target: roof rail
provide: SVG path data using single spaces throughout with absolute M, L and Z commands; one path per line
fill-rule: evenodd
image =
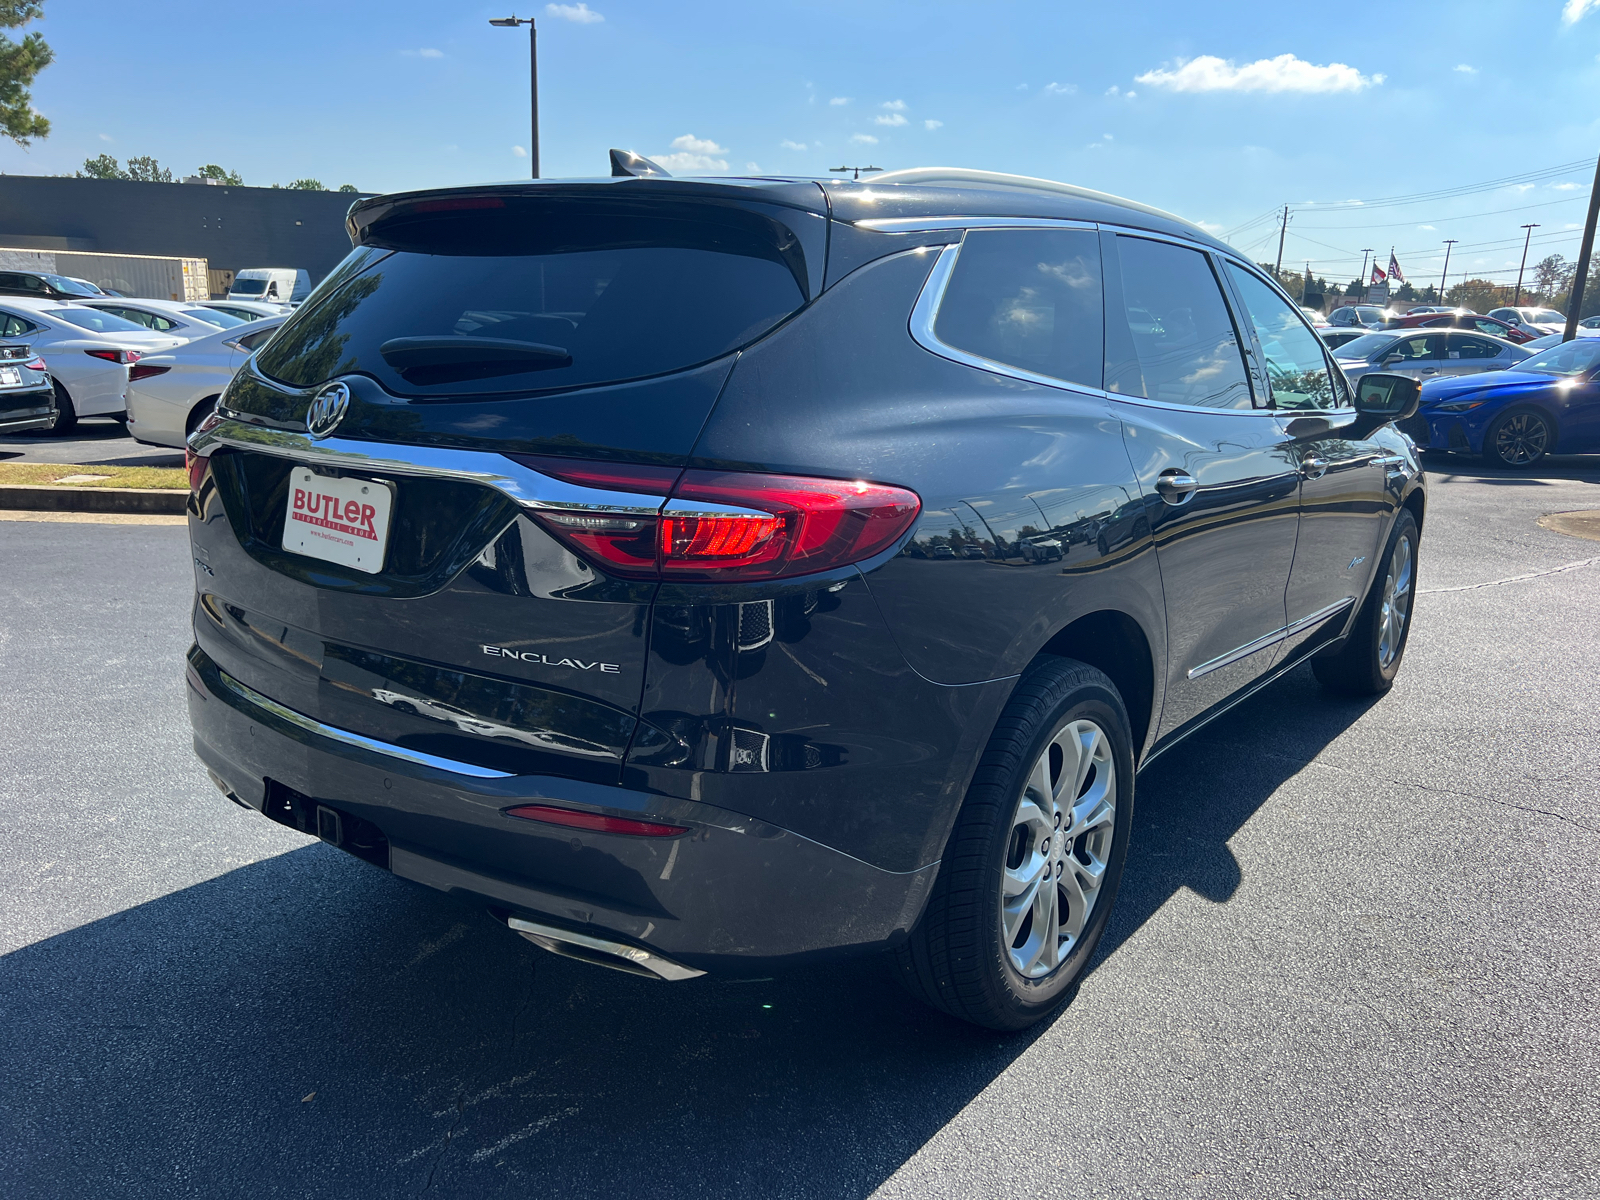
M 1111 203 L 1155 216 L 1193 226 L 1192 222 L 1160 209 L 1108 193 L 1060 182 L 1025 176 L 957 167 L 919 167 L 893 171 L 875 176 L 869 183 L 874 188 L 887 183 L 895 184 L 1000 187 L 1073 196 L 1077 198 Z

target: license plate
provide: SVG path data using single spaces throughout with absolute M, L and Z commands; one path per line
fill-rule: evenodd
M 13 386 L 22 383 L 19 369 L 15 367 L 0 367 L 0 386 Z
M 394 500 L 394 485 L 383 481 L 355 478 L 338 478 L 321 475 L 298 465 L 291 470 L 282 548 L 287 551 L 329 561 L 369 573 L 378 573 L 383 567 Z

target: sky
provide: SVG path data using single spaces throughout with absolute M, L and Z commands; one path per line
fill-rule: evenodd
M 1346 283 L 1360 271 L 1365 247 L 1386 263 L 1391 247 L 1414 284 L 1437 283 L 1451 237 L 1450 283 L 1471 274 L 1510 283 L 1517 274 L 1525 223 L 1535 222 L 1529 264 L 1554 251 L 1574 259 L 1600 139 L 1600 0 L 1402 0 L 1385 6 L 1148 0 L 1134 4 L 994 0 L 981 4 L 928 0 L 685 0 L 670 4 L 614 0 L 508 6 L 387 0 L 383 5 L 292 1 L 252 6 L 166 0 L 158 7 L 119 0 L 44 0 L 43 32 L 57 57 L 34 85 L 34 102 L 54 131 L 29 149 L 0 143 L 0 172 L 68 175 L 93 155 L 152 155 L 179 176 L 216 162 L 260 187 L 308 176 L 373 192 L 524 177 L 528 174 L 528 32 L 487 25 L 513 11 L 539 23 L 542 175 L 605 175 L 610 146 L 650 155 L 677 174 L 824 174 L 839 165 L 970 167 L 1064 180 L 1168 209 L 1269 263 L 1278 254 L 1275 211 L 1290 206 L 1283 265 Z

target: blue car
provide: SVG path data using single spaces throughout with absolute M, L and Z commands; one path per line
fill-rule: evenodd
M 1470 452 L 1480 454 L 1492 465 L 1526 469 L 1551 452 L 1579 453 L 1600 451 L 1600 338 L 1581 338 L 1548 348 L 1516 365 L 1514 369 L 1426 381 L 1422 386 L 1419 412 L 1399 425 L 1423 450 Z

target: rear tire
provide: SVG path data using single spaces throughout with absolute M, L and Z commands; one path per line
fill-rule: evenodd
M 949 838 L 934 889 L 918 925 L 897 953 L 902 979 L 917 998 L 951 1015 L 992 1030 L 1018 1030 L 1039 1021 L 1061 1003 L 1092 957 L 1114 901 L 1126 856 L 1133 808 L 1133 746 L 1128 717 L 1115 685 L 1099 670 L 1068 658 L 1044 657 L 1025 674 L 998 721 Z
M 1396 520 L 1371 588 L 1344 643 L 1312 658 L 1312 668 L 1320 683 L 1329 690 L 1348 695 L 1372 696 L 1387 693 L 1397 675 L 1409 637 L 1416 586 L 1416 572 L 1419 531 L 1411 511 L 1403 509 Z
M 187 419 L 185 429 L 186 435 L 192 435 L 204 421 L 216 411 L 219 396 L 211 396 L 198 403 L 191 411 Z
M 1527 469 L 1542 459 L 1556 444 L 1556 431 L 1550 418 L 1535 409 L 1523 408 L 1509 411 L 1501 415 L 1485 434 L 1482 454 L 1488 465 L 1516 469 Z
M 61 382 L 52 380 L 55 393 L 56 416 L 54 423 L 44 431 L 53 436 L 65 436 L 74 430 L 78 422 L 78 416 L 70 395 Z

